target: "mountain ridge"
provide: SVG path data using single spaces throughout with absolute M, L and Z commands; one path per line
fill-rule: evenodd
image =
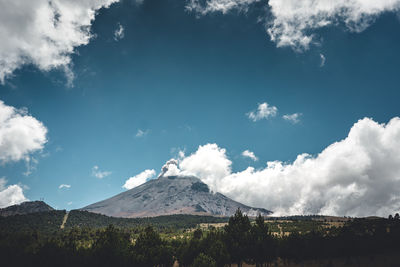
M 4 217 L 16 215 L 21 215 L 33 213 L 49 211 L 53 211 L 55 209 L 42 201 L 27 201 L 19 204 L 13 205 L 3 208 L 0 209 L 0 216 Z

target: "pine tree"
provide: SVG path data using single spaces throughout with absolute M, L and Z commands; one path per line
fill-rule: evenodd
M 226 238 L 226 244 L 230 255 L 233 262 L 237 263 L 239 267 L 242 266 L 242 262 L 249 257 L 250 237 L 250 233 L 251 225 L 249 219 L 246 214 L 244 216 L 239 208 L 235 213 L 229 220 L 228 225 L 225 226 Z

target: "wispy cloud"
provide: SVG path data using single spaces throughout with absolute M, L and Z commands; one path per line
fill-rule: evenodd
M 133 3 L 134 1 L 136 5 L 140 5 L 143 4 L 144 0 L 133 0 Z
M 125 30 L 123 26 L 119 23 L 118 24 L 117 28 L 114 32 L 114 40 L 117 41 L 118 41 L 124 38 L 125 34 Z
M 97 178 L 100 179 L 101 179 L 108 176 L 112 174 L 112 172 L 110 171 L 101 171 L 97 165 L 95 165 L 92 169 L 92 175 Z
M 58 188 L 60 189 L 64 189 L 63 188 L 67 189 L 71 188 L 71 185 L 67 184 L 61 184 L 61 186 L 60 184 Z
M 37 166 L 39 162 L 35 157 L 31 156 L 26 156 L 24 160 L 25 160 L 26 170 L 23 174 L 24 176 L 28 176 L 32 174 L 37 168 Z
M 295 113 L 293 114 L 287 114 L 282 116 L 283 119 L 290 122 L 294 124 L 296 124 L 300 122 L 300 118 L 302 115 L 302 113 Z
M 242 156 L 245 157 L 252 159 L 254 161 L 258 161 L 258 159 L 255 155 L 254 152 L 247 150 L 246 150 L 242 152 Z
M 146 136 L 149 132 L 149 131 L 147 128 L 146 130 L 138 129 L 136 134 L 135 137 L 140 138 Z
M 236 9 L 243 12 L 247 11 L 250 5 L 257 2 L 259 2 L 262 0 L 209 0 L 205 1 L 195 0 L 189 0 L 186 6 L 186 10 L 198 13 L 204 15 L 214 12 L 220 12 L 225 14 L 232 10 L 232 9 Z
M 277 107 L 269 105 L 267 102 L 266 102 L 259 104 L 257 110 L 252 111 L 247 113 L 246 115 L 247 115 L 249 119 L 255 122 L 259 120 L 266 119 L 271 118 L 269 117 L 274 117 L 277 115 L 277 111 L 278 111 Z
M 320 67 L 324 67 L 325 66 L 326 58 L 323 54 L 320 54 Z

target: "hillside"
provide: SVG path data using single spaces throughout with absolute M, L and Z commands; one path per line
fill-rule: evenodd
M 0 209 L 0 216 L 6 217 L 7 216 L 17 215 L 21 215 L 33 213 L 50 211 L 55 210 L 50 206 L 42 201 L 28 201 L 17 205 L 13 205 L 5 208 Z
M 3 232 L 11 233 L 16 232 L 27 232 L 36 230 L 42 232 L 53 232 L 59 229 L 65 214 L 65 210 L 54 210 L 50 211 L 40 212 L 20 215 L 16 215 L 4 217 L 0 217 L 0 233 Z
M 261 208 L 256 208 L 250 207 L 235 201 L 219 193 L 211 192 L 207 185 L 197 178 L 192 176 L 162 176 L 157 179 L 151 180 L 139 186 L 110 198 L 90 205 L 81 209 L 84 210 L 109 216 L 130 218 L 139 217 L 150 217 L 177 214 L 207 215 L 220 216 L 232 216 L 239 207 L 245 215 L 255 216 L 259 213 L 264 216 L 271 214 L 271 211 Z
M 122 218 L 110 217 L 85 211 L 73 210 L 69 212 L 68 219 L 65 225 L 66 230 L 76 227 L 83 228 L 90 228 L 94 229 L 105 228 L 110 225 L 123 229 L 144 227 L 150 225 L 160 230 L 169 229 L 184 229 L 193 228 L 202 223 L 223 223 L 228 221 L 227 217 L 202 216 L 196 215 L 176 215 L 142 218 Z M 52 232 L 59 230 L 66 212 L 65 210 L 52 210 L 54 211 L 40 212 L 28 214 L 0 217 L 0 232 L 25 232 L 29 231 Z
M 111 217 L 86 211 L 72 210 L 69 214 L 68 220 L 66 224 L 66 228 L 81 227 L 104 228 L 111 224 L 119 228 L 128 228 L 143 227 L 149 225 L 161 230 L 164 229 L 178 229 L 193 228 L 202 223 L 221 223 L 229 221 L 227 217 L 202 216 L 200 215 L 188 215 L 180 214 L 154 217 L 136 218 L 123 218 Z

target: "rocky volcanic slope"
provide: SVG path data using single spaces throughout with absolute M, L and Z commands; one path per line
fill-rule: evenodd
M 219 193 L 211 193 L 208 186 L 195 177 L 189 176 L 162 176 L 157 179 L 151 180 L 139 186 L 110 198 L 82 208 L 82 210 L 117 217 L 150 217 L 163 215 L 180 214 L 191 214 L 208 215 L 229 216 L 233 215 L 238 208 L 244 213 L 250 216 L 255 216 L 260 212 L 263 216 L 268 215 L 272 212 L 261 208 L 254 208 L 244 205 L 229 198 Z
M 43 212 L 50 211 L 54 210 L 54 209 L 42 201 L 28 201 L 17 205 L 13 205 L 5 208 L 0 209 L 0 216 L 6 217 L 7 216 L 17 215 L 21 215 L 39 212 Z

